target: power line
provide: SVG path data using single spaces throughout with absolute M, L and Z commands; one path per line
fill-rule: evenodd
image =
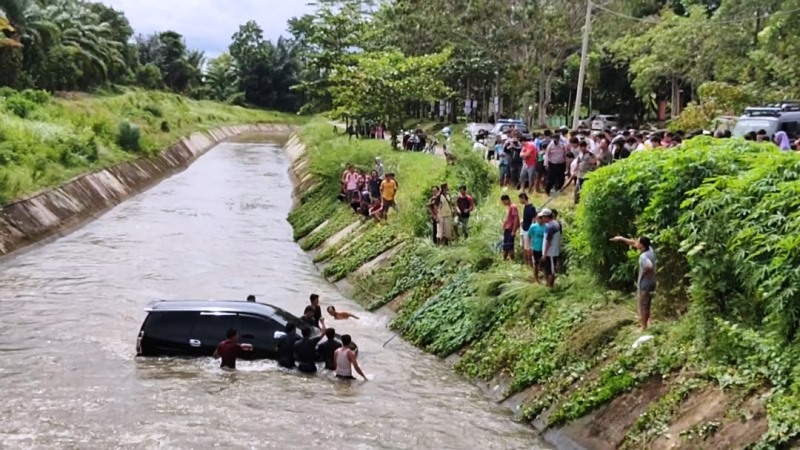
M 721 25 L 736 24 L 769 18 L 779 14 L 787 14 L 796 12 L 800 12 L 800 8 L 790 9 L 792 10 L 778 11 L 771 14 L 766 14 L 744 19 L 721 21 L 717 21 L 712 19 L 705 23 L 711 25 Z M 643 23 L 652 24 L 658 24 L 662 22 L 661 20 L 657 20 L 645 18 L 640 18 L 609 9 L 602 5 L 592 2 L 591 3 L 593 7 L 618 17 Z

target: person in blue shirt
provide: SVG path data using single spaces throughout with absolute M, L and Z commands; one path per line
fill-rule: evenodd
M 546 226 L 545 225 L 541 214 L 539 214 L 529 228 L 527 233 L 531 243 L 534 281 L 538 284 L 540 282 L 539 275 L 540 266 L 542 258 L 543 245 Z

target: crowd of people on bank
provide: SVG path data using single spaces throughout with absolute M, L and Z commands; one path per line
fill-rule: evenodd
M 358 349 L 351 336 L 346 334 L 337 338 L 336 329 L 326 327 L 319 301 L 319 294 L 310 294 L 310 303 L 305 309 L 299 324 L 292 321 L 287 322 L 284 332 L 276 333 L 278 362 L 281 367 L 309 374 L 318 372 L 317 361 L 321 362 L 325 370 L 333 372 L 336 378 L 354 380 L 353 371 L 357 372 L 364 380 L 368 380 L 358 363 Z M 236 369 L 236 360 L 244 351 L 253 351 L 253 345 L 239 342 L 240 337 L 237 329 L 229 329 L 225 340 L 219 343 L 213 355 L 215 359 L 221 359 L 221 369 Z M 332 304 L 325 309 L 333 320 L 359 319 L 356 315 L 346 312 L 337 310 Z M 255 296 L 251 295 L 247 297 L 247 302 L 256 302 Z
M 395 198 L 399 187 L 394 173 L 386 173 L 381 157 L 376 157 L 374 167 L 368 174 L 366 169 L 358 169 L 348 162 L 341 176 L 341 191 L 339 196 L 340 200 L 349 204 L 354 212 L 375 220 L 379 222 L 386 219 L 390 209 L 397 209 Z
M 553 195 L 574 183 L 574 203 L 579 203 L 581 187 L 590 174 L 598 168 L 629 157 L 633 152 L 676 147 L 699 132 L 685 136 L 681 133 L 651 133 L 611 128 L 600 132 L 592 132 L 582 129 L 571 131 L 563 127 L 557 131 L 545 130 L 524 140 L 513 128 L 507 135 L 497 140 L 491 149 L 486 149 L 486 158 L 490 161 L 497 159 L 500 173 L 500 182 L 506 191 L 510 185 L 520 191 L 518 198 L 521 211 L 508 195 L 502 195 L 501 200 L 506 210 L 503 222 L 503 240 L 501 246 L 505 259 L 514 259 L 515 245 L 519 234 L 524 263 L 532 269 L 534 282 L 544 281 L 551 288 L 562 269 L 563 226 L 555 209 L 542 208 L 538 211 L 530 204 L 528 195 L 535 192 Z M 650 307 L 656 284 L 656 256 L 649 239 L 644 236 L 634 239 L 617 236 L 610 240 L 637 248 L 640 252 L 637 280 L 637 296 L 641 330 L 646 330 L 650 319 Z

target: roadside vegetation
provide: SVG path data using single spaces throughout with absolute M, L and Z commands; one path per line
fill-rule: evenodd
M 207 101 L 196 101 L 174 94 L 133 89 L 99 95 L 76 94 L 55 98 L 45 91 L 33 90 L 16 91 L 0 88 L 0 202 L 5 203 L 41 189 L 58 185 L 80 174 L 133 158 L 152 156 L 191 132 L 223 125 L 259 123 L 292 123 L 298 121 L 297 116 L 243 108 Z
M 520 416 L 555 428 L 578 419 L 627 395 L 653 395 L 642 415 L 631 423 L 620 447 L 646 448 L 661 438 L 690 404 L 690 396 L 724 394 L 721 408 L 673 437 L 684 445 L 711 445 L 747 422 L 755 432 L 738 437 L 735 446 L 763 449 L 787 446 L 800 434 L 800 385 L 800 347 L 797 342 L 799 303 L 794 291 L 797 227 L 792 195 L 800 169 L 800 158 L 752 142 L 695 138 L 674 151 L 642 153 L 598 171 L 584 189 L 580 208 L 574 209 L 566 193 L 547 205 L 558 209 L 566 230 L 568 271 L 552 290 L 532 282 L 531 274 L 517 262 L 503 262 L 495 250 L 503 213 L 494 171 L 455 133 L 456 166 L 448 166 L 432 155 L 391 151 L 386 142 L 335 137 L 325 124 L 312 124 L 303 129 L 313 174 L 326 181 L 289 217 L 296 229 L 306 222 L 305 248 L 313 248 L 323 241 L 310 232 L 325 220 L 317 213 L 333 204 L 333 220 L 319 231 L 329 236 L 358 219 L 343 205 L 337 204 L 338 178 L 347 160 L 368 167 L 374 156 L 381 155 L 399 175 L 401 210 L 384 225 L 366 224 L 362 230 L 315 257 L 332 280 L 347 278 L 357 299 L 370 310 L 389 305 L 399 312 L 391 326 L 409 341 L 440 357 L 460 354 L 456 369 L 468 377 L 501 385 L 504 399 L 525 392 Z M 478 202 L 469 237 L 448 247 L 433 247 L 424 211 L 430 185 L 447 181 L 452 186 L 465 183 Z M 653 339 L 634 348 L 632 344 L 640 335 L 633 292 L 636 255 L 608 241 L 614 234 L 652 236 L 659 255 L 659 290 L 654 306 Z M 362 265 L 399 244 L 400 250 L 368 276 L 351 275 Z

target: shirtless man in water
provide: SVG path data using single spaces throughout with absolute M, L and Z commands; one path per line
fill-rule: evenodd
M 327 312 L 336 320 L 343 320 L 351 318 L 358 320 L 360 318 L 348 312 L 337 312 L 334 306 L 327 306 Z

